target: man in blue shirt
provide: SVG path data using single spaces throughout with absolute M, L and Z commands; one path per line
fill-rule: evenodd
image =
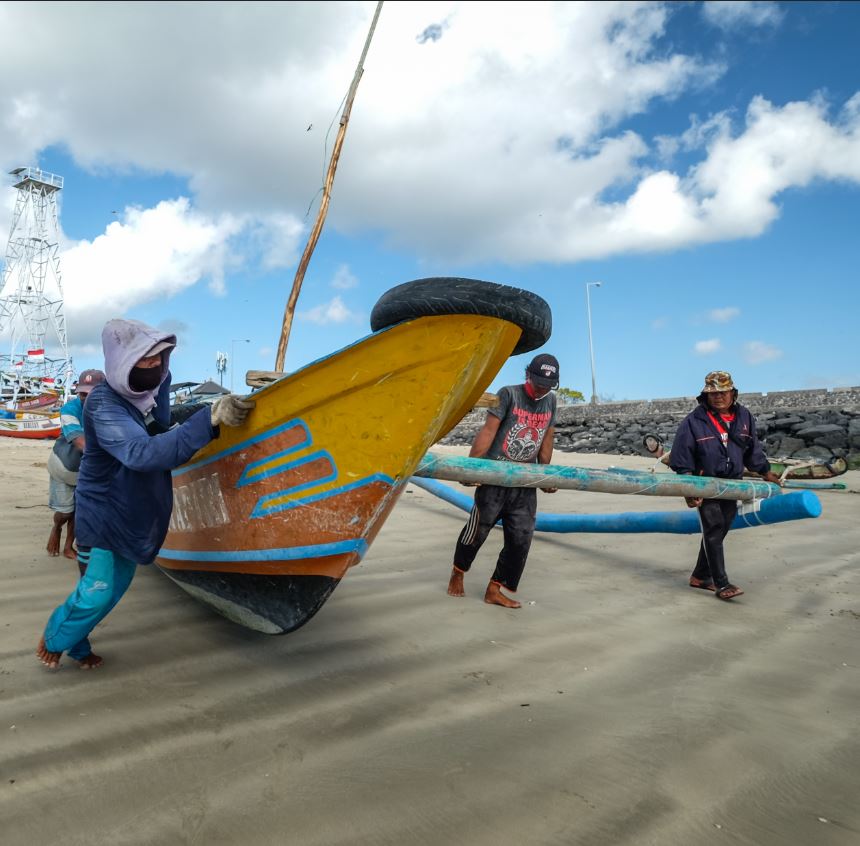
M 66 539 L 63 549 L 64 557 L 75 560 L 77 556 L 73 546 L 75 536 L 74 521 L 75 502 L 74 498 L 80 465 L 85 443 L 83 424 L 83 406 L 91 390 L 104 381 L 104 373 L 99 370 L 85 370 L 80 376 L 76 388 L 76 395 L 65 403 L 60 410 L 61 434 L 56 440 L 47 464 L 49 476 L 49 506 L 54 513 L 52 529 L 46 547 L 48 554 L 55 557 L 59 555 L 62 536 L 62 527 L 66 525 Z

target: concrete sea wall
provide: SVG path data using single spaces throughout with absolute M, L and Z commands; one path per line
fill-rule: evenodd
M 860 387 L 807 390 L 763 394 L 741 393 L 738 400 L 755 414 L 760 435 L 770 458 L 829 458 L 835 456 L 848 458 L 851 466 L 860 466 Z M 646 454 L 642 442 L 645 434 L 657 434 L 670 444 L 680 422 L 695 406 L 696 400 L 693 396 L 651 400 L 639 400 L 590 405 L 579 404 L 560 407 L 556 429 L 555 449 L 572 452 L 619 454 Z M 470 444 L 485 419 L 486 410 L 480 409 L 469 414 L 442 442 L 446 444 Z

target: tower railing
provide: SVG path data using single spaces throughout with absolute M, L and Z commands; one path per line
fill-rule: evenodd
M 54 190 L 59 190 L 63 188 L 64 179 L 60 176 L 34 167 L 22 167 L 10 171 L 10 175 L 17 176 L 18 180 L 13 187 L 18 188 L 22 188 L 27 182 L 38 183 Z

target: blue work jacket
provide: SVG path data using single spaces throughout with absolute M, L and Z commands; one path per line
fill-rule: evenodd
M 174 428 L 169 429 L 169 392 L 170 378 L 161 385 L 150 423 L 146 421 L 143 414 L 104 382 L 92 390 L 84 406 L 84 428 L 86 448 L 81 465 L 76 494 L 75 512 L 77 540 L 81 545 L 109 550 L 138 563 L 147 564 L 153 561 L 166 536 L 173 503 L 171 470 L 183 464 L 217 435 L 211 424 L 209 407 L 202 409 Z
M 706 406 L 701 404 L 682 421 L 673 442 L 669 458 L 669 466 L 678 473 L 733 479 L 741 478 L 745 468 L 757 473 L 764 474 L 770 470 L 770 465 L 757 435 L 753 416 L 746 408 L 736 403 L 732 408 L 735 418 L 729 426 L 729 438 L 724 446 L 718 430 L 709 417 Z

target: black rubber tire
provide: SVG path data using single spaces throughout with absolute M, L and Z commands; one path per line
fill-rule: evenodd
M 521 327 L 522 334 L 511 355 L 517 355 L 539 348 L 547 342 L 552 333 L 552 314 L 548 303 L 536 294 L 522 289 L 474 279 L 445 277 L 436 277 L 416 280 L 396 286 L 382 295 L 374 307 L 370 316 L 371 329 L 375 332 L 404 321 L 420 317 L 459 314 L 472 314 L 500 318 Z

